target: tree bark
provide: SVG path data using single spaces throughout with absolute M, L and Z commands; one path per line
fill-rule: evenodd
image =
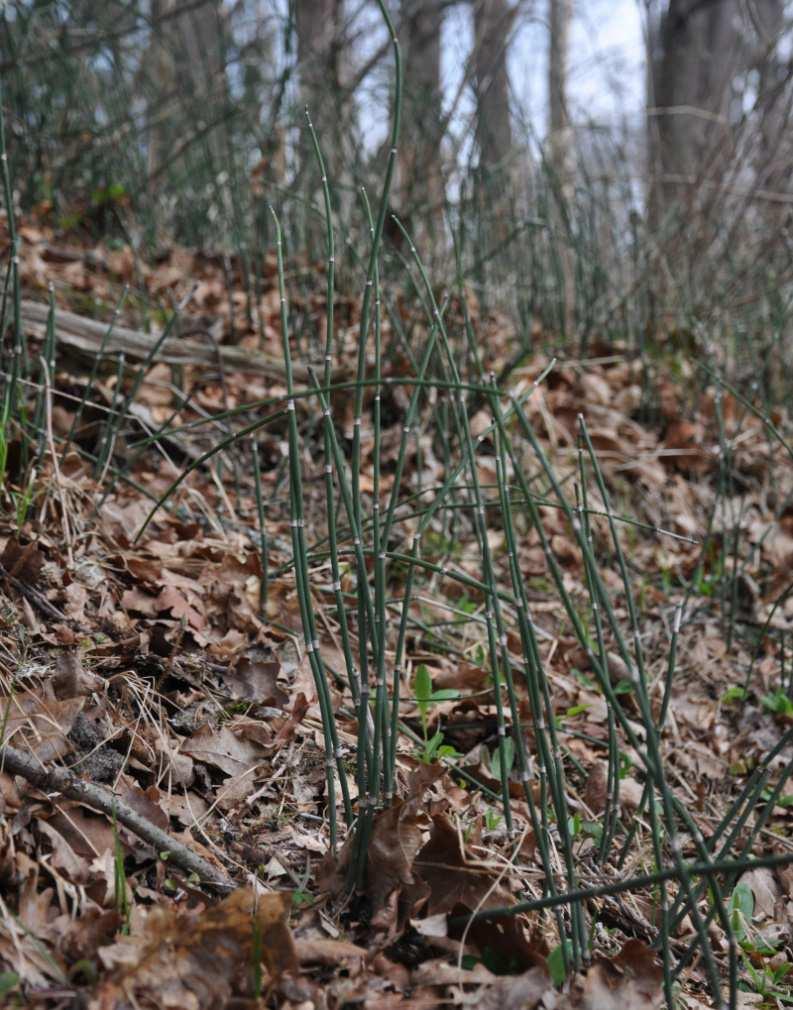
M 415 235 L 417 227 L 426 234 L 416 235 L 434 247 L 443 226 L 444 180 L 441 147 L 442 132 L 441 37 L 445 0 L 402 0 L 400 39 L 405 53 L 403 128 L 399 151 L 398 174 L 395 201 L 400 216 L 411 223 Z
M 150 129 L 148 156 L 149 177 L 153 188 L 159 187 L 174 152 L 181 156 L 180 148 L 187 135 L 198 132 L 202 137 L 212 173 L 215 177 L 226 162 L 222 121 L 227 113 L 229 102 L 222 47 L 222 37 L 225 26 L 219 0 L 205 0 L 179 11 L 179 0 L 151 0 L 152 31 L 149 50 L 141 64 L 148 84 Z
M 570 144 L 571 139 L 567 92 L 569 41 L 569 35 L 572 16 L 572 0 L 549 0 L 549 77 L 548 81 L 550 161 L 559 189 L 566 194 L 571 183 Z
M 791 72 L 789 62 L 779 53 L 779 43 L 785 30 L 785 15 L 784 0 L 757 0 L 749 9 L 759 42 L 757 58 L 754 62 L 759 76 L 757 109 L 760 120 L 760 142 L 757 157 L 758 184 L 761 188 L 776 192 L 789 190 L 791 178 L 791 153 L 788 139 L 791 116 L 791 96 L 784 86 L 789 82 Z
M 170 151 L 172 130 L 167 118 L 159 107 L 160 97 L 174 93 L 177 77 L 175 60 L 166 36 L 167 21 L 163 23 L 163 17 L 172 13 L 175 6 L 175 0 L 151 0 L 152 31 L 148 53 L 144 57 L 143 62 L 150 86 L 148 117 L 150 125 L 147 157 L 150 188 L 154 196 L 162 180 L 163 167 L 167 162 Z
M 484 230 L 490 232 L 487 242 L 494 247 L 500 247 L 509 234 L 509 213 L 512 170 L 511 160 L 513 140 L 510 112 L 510 92 L 507 61 L 510 34 L 516 9 L 508 6 L 506 0 L 473 0 L 474 26 L 474 55 L 476 110 L 476 138 L 479 155 L 479 169 L 477 183 L 480 220 L 490 224 Z
M 570 219 L 567 212 L 572 200 L 571 134 L 567 93 L 569 38 L 572 15 L 572 0 L 549 0 L 549 69 L 548 86 L 549 108 L 549 143 L 551 182 L 555 196 L 556 212 L 552 223 L 556 232 L 561 270 L 560 315 L 564 335 L 570 335 L 574 327 L 575 295 L 574 265 L 570 239 L 564 224 Z
M 731 85 L 741 64 L 742 41 L 737 27 L 738 13 L 737 0 L 669 0 L 668 6 L 651 30 L 649 118 L 650 185 L 649 204 L 651 226 L 657 229 L 664 217 L 675 212 L 690 216 L 695 198 L 704 192 L 701 183 L 707 179 L 717 181 L 732 153 L 730 118 Z
M 514 18 L 514 10 L 503 0 L 474 0 L 474 51 L 476 86 L 477 120 L 476 136 L 480 155 L 480 167 L 486 176 L 495 177 L 502 174 L 507 167 L 512 148 L 509 83 L 507 61 L 509 38 Z
M 295 5 L 298 62 L 302 101 L 309 110 L 322 152 L 330 182 L 338 184 L 341 179 L 345 157 L 345 131 L 349 124 L 349 112 L 344 94 L 342 56 L 344 49 L 344 0 L 296 0 Z M 315 176 L 314 157 L 310 143 L 301 143 L 301 167 L 311 178 Z

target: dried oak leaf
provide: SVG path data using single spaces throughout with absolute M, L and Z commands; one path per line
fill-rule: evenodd
M 280 662 L 260 660 L 252 657 L 244 656 L 239 658 L 234 667 L 223 677 L 223 691 L 232 699 L 252 702 L 282 708 L 288 701 L 288 696 L 277 684 L 277 679 L 280 668 Z
M 602 813 L 606 807 L 608 795 L 607 769 L 604 762 L 596 762 L 590 769 L 586 784 L 584 789 L 583 800 L 591 811 L 596 814 Z
M 276 733 L 273 744 L 280 749 L 286 746 L 294 737 L 297 729 L 305 717 L 310 707 L 308 699 L 304 693 L 300 692 L 294 702 L 290 713 L 281 719 L 276 725 Z
M 297 969 L 297 958 L 287 919 L 291 905 L 289 893 L 274 893 L 256 896 L 248 889 L 239 889 L 216 905 L 198 912 L 161 908 L 154 909 L 145 920 L 146 934 L 121 941 L 100 951 L 103 962 L 114 970 L 100 983 L 89 1004 L 90 1010 L 120 1010 L 132 1005 L 142 1010 L 172 1008 L 180 1010 L 222 1010 L 236 993 L 244 990 L 258 950 L 272 980 Z
M 395 911 L 397 898 L 409 888 L 412 895 L 423 887 L 413 876 L 413 862 L 422 843 L 422 830 L 426 827 L 427 818 L 422 809 L 422 796 L 416 796 L 406 801 L 397 798 L 391 806 L 376 815 L 367 852 L 367 870 L 365 890 L 371 904 L 373 922 L 378 919 L 378 925 L 383 925 L 383 912 L 388 919 Z M 318 873 L 318 881 L 321 889 L 336 893 L 344 888 L 348 872 L 355 850 L 355 837 L 350 837 L 337 857 L 330 854 L 322 861 Z
M 557 1006 L 557 1010 L 654 1010 L 663 1003 L 663 972 L 653 951 L 641 941 L 633 939 L 626 942 L 619 954 L 613 960 L 597 959 L 569 996 Z
M 65 924 L 56 946 L 70 965 L 82 959 L 94 958 L 99 947 L 109 943 L 114 935 L 122 924 L 122 917 L 116 909 L 103 909 L 95 905 L 88 905 L 78 917 L 69 919 Z
M 154 608 L 157 613 L 168 612 L 175 618 L 185 622 L 190 627 L 200 631 L 205 627 L 206 621 L 205 617 L 188 599 L 184 593 L 174 586 L 166 585 L 161 591 L 154 602 Z
M 41 572 L 45 559 L 34 542 L 23 546 L 15 537 L 10 537 L 7 542 L 0 558 L 0 563 L 5 570 L 5 573 L 27 586 L 35 586 Z
M 205 725 L 201 727 L 183 743 L 180 751 L 193 759 L 219 768 L 228 775 L 239 775 L 249 770 L 261 759 L 262 749 L 234 732 L 228 724 L 218 729 Z
M 711 459 L 703 448 L 706 440 L 704 426 L 699 422 L 677 420 L 668 425 L 664 438 L 665 455 L 664 460 L 667 465 L 674 465 L 682 472 L 690 476 L 703 475 L 711 466 Z
M 80 653 L 77 649 L 72 648 L 57 654 L 55 662 L 55 672 L 52 678 L 52 686 L 57 697 L 64 699 L 90 694 L 101 689 L 104 683 L 103 679 L 86 671 L 83 666 Z
M 428 914 L 449 913 L 460 904 L 470 911 L 477 907 L 494 882 L 492 871 L 480 865 L 467 861 L 463 852 L 458 832 L 444 815 L 436 815 L 433 820 L 431 837 L 418 854 L 415 865 L 416 871 L 429 886 L 430 892 L 427 908 Z M 496 887 L 491 895 L 490 906 L 509 904 L 510 896 L 503 889 Z
M 413 864 L 422 842 L 422 830 L 427 821 L 418 799 L 404 801 L 396 799 L 390 807 L 382 811 L 375 819 L 367 858 L 367 890 L 372 901 L 374 913 L 383 908 L 388 897 L 394 891 L 415 883 Z
M 351 977 L 361 973 L 369 955 L 367 950 L 348 941 L 317 937 L 295 939 L 296 954 L 300 965 L 321 965 L 327 967 L 344 967 Z
M 4 741 L 24 750 L 29 750 L 44 763 L 65 756 L 73 749 L 68 737 L 75 720 L 85 703 L 85 698 L 67 698 L 60 700 L 47 696 L 44 692 L 28 691 L 13 695 L 0 697 L 0 710 L 4 724 Z
M 491 867 L 466 859 L 458 832 L 444 815 L 435 815 L 433 821 L 431 837 L 415 858 L 414 868 L 416 876 L 429 891 L 427 910 L 430 915 L 444 913 L 460 916 L 470 912 L 512 904 L 512 895 L 498 883 Z M 527 941 L 519 917 L 478 919 L 470 925 L 467 935 L 470 940 L 505 972 L 515 973 L 546 964 L 541 951 Z
M 517 976 L 494 976 L 491 984 L 483 989 L 482 997 L 478 1004 L 479 1010 L 529 1010 L 538 1006 L 546 995 L 552 992 L 552 985 L 546 969 L 538 965 Z

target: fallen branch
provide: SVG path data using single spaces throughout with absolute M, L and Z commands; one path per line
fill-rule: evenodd
M 46 616 L 52 620 L 68 623 L 68 618 L 52 604 L 47 600 L 45 596 L 33 587 L 27 584 L 8 571 L 0 561 L 0 581 L 4 580 L 15 589 Z
M 158 353 L 156 361 L 174 364 L 199 364 L 220 366 L 224 369 L 264 375 L 276 379 L 285 378 L 285 367 L 283 361 L 250 350 L 232 346 L 204 343 L 174 335 L 167 339 Z M 108 324 L 56 308 L 54 315 L 55 340 L 84 353 L 96 355 L 108 330 Z M 128 357 L 140 360 L 145 359 L 159 338 L 158 332 L 150 334 L 116 325 L 105 342 L 105 354 L 123 353 Z M 44 338 L 50 308 L 46 304 L 25 300 L 21 304 L 21 320 L 26 330 L 35 336 Z M 308 382 L 308 369 L 295 364 L 293 377 L 302 382 Z
M 112 818 L 155 848 L 158 854 L 167 853 L 168 862 L 188 873 L 199 877 L 203 885 L 215 891 L 226 892 L 234 888 L 234 884 L 225 873 L 156 826 L 107 790 L 83 780 L 67 769 L 43 767 L 31 756 L 7 745 L 0 748 L 0 771 L 20 776 L 43 792 L 57 792 L 68 798 L 79 801 Z

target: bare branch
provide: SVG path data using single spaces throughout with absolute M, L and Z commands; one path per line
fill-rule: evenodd
M 81 779 L 68 769 L 54 768 L 48 769 L 38 764 L 32 756 L 7 745 L 0 748 L 0 771 L 20 776 L 40 790 L 49 793 L 56 792 L 68 798 L 79 801 L 112 818 L 155 848 L 158 854 L 166 853 L 169 862 L 190 874 L 195 874 L 204 886 L 214 891 L 224 892 L 233 889 L 235 885 L 225 873 L 154 825 L 106 789 Z

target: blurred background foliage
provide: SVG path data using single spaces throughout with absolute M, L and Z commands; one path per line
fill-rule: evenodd
M 621 82 L 625 93 L 644 93 L 644 114 L 595 119 L 571 94 L 575 20 L 597 7 L 601 28 L 624 14 L 624 3 L 599 6 L 596 0 L 391 0 L 404 59 L 405 106 L 392 208 L 416 240 L 437 284 L 466 285 L 484 311 L 495 307 L 513 315 L 521 353 L 541 340 L 583 354 L 616 340 L 649 355 L 671 348 L 718 358 L 718 365 L 771 401 L 789 395 L 791 273 L 793 8 L 783 0 L 645 0 L 640 4 L 644 70 Z M 325 155 L 341 247 L 339 283 L 357 287 L 368 235 L 359 188 L 376 195 L 384 169 L 393 89 L 389 44 L 373 3 L 332 0 L 10 0 L 0 10 L 0 63 L 11 167 L 19 213 L 37 209 L 63 230 L 78 229 L 95 238 L 126 242 L 146 257 L 173 242 L 238 254 L 251 278 L 270 240 L 266 201 L 278 208 L 291 252 L 320 258 L 324 231 L 320 182 L 303 115 L 308 106 Z M 517 60 L 536 61 L 546 110 L 538 120 L 511 82 Z M 404 279 L 404 241 L 398 227 L 389 223 L 384 270 Z M 452 75 L 443 72 L 450 36 L 463 28 L 468 53 Z

